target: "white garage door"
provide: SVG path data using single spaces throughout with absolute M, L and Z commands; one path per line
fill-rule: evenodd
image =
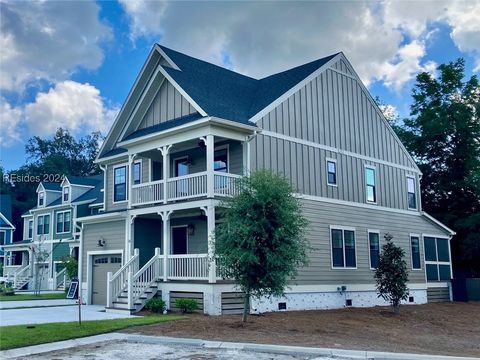
M 106 254 L 104 255 L 97 255 L 93 256 L 92 267 L 92 304 L 102 305 L 106 305 L 107 283 L 107 273 L 110 272 L 115 273 L 121 266 L 121 254 Z

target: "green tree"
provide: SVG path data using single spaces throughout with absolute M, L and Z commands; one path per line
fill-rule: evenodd
M 292 188 L 286 179 L 269 171 L 264 170 L 253 173 L 250 177 L 242 178 L 240 186 L 242 190 L 240 194 L 226 201 L 224 205 L 223 221 L 215 229 L 215 252 L 221 275 L 226 278 L 233 279 L 239 288 L 246 294 L 242 321 L 246 322 L 251 297 L 272 296 L 282 296 L 289 280 L 295 277 L 298 267 L 307 265 L 307 251 L 309 247 L 305 235 L 307 222 L 301 213 L 301 208 L 298 199 L 294 197 Z
M 480 88 L 476 75 L 465 80 L 465 67 L 463 58 L 438 67 L 439 75 L 435 77 L 428 73 L 421 73 L 417 77 L 412 96 L 414 101 L 411 107 L 411 117 L 404 120 L 404 126 L 400 129 L 396 129 L 408 150 L 412 153 L 423 174 L 421 181 L 422 187 L 423 209 L 457 232 L 452 241 L 452 255 L 454 263 L 454 270 L 459 274 L 480 275 L 480 101 Z
M 78 262 L 74 257 L 70 256 L 67 256 L 62 259 L 62 264 L 66 270 L 66 274 L 69 280 L 72 280 L 77 278 L 78 274 Z
M 392 242 L 392 237 L 389 233 L 385 235 L 386 244 L 382 248 L 377 268 L 374 275 L 378 296 L 389 302 L 393 308 L 395 313 L 398 313 L 401 301 L 408 299 L 408 290 L 407 286 L 408 276 L 407 265 L 405 259 L 405 254 L 404 250 Z

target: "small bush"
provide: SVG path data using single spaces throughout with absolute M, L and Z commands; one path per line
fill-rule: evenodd
M 175 303 L 177 307 L 181 309 L 182 313 L 188 313 L 192 312 L 198 308 L 198 304 L 196 300 L 192 299 L 185 298 L 183 299 L 177 299 Z
M 166 303 L 160 298 L 156 297 L 151 299 L 146 303 L 145 308 L 145 309 L 154 313 L 163 313 L 166 309 Z

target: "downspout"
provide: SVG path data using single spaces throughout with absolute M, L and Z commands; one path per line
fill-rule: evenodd
M 101 209 L 99 211 L 105 212 L 106 210 L 105 203 L 106 205 L 106 191 L 107 173 L 107 165 L 99 165 L 100 168 L 103 172 L 104 173 L 103 186 L 102 193 L 103 191 L 103 205 Z

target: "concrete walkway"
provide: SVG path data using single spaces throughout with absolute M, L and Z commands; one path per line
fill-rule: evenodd
M 60 358 L 64 360 L 82 360 L 86 358 L 98 358 L 109 360 L 140 358 L 157 358 L 161 355 L 161 359 L 176 359 L 185 354 L 184 358 L 215 359 L 253 359 L 257 360 L 270 359 L 316 359 L 320 360 L 333 359 L 405 360 L 469 360 L 477 358 L 399 353 L 364 351 L 306 347 L 226 342 L 179 338 L 149 336 L 119 333 L 112 333 L 83 338 L 4 351 L 0 351 L 0 359 L 45 359 Z
M 3 326 L 15 325 L 48 323 L 63 322 L 71 322 L 78 321 L 78 306 L 57 306 L 55 307 L 34 308 L 20 309 L 5 309 L 0 311 L 0 325 Z M 106 313 L 104 307 L 99 305 L 87 305 L 81 307 L 82 311 L 82 320 L 102 320 L 124 318 L 134 317 L 128 314 L 110 313 Z
M 49 300 L 33 300 L 11 301 L 0 301 L 0 310 L 4 309 L 25 307 L 23 308 L 34 308 L 50 306 L 54 306 L 75 305 L 77 300 L 67 299 L 51 299 Z

